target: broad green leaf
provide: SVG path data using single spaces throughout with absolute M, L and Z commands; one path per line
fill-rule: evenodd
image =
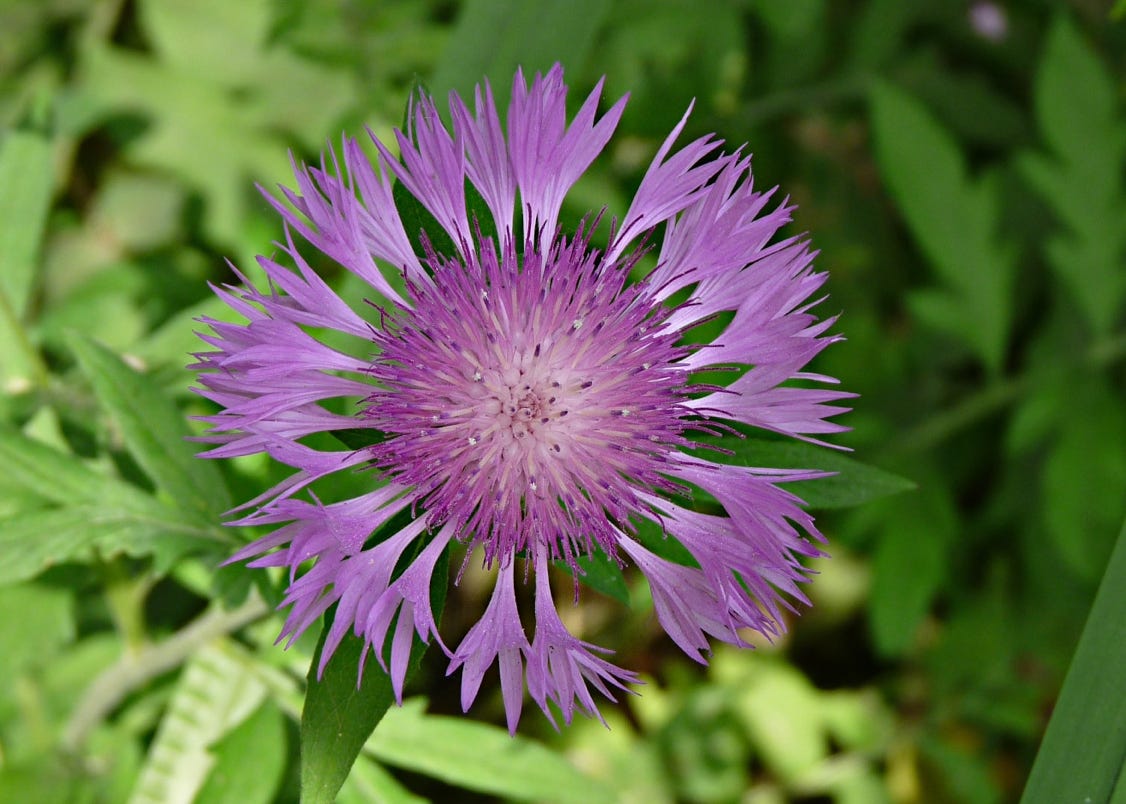
M 333 610 L 329 612 L 309 670 L 307 691 L 301 724 L 301 794 L 303 804 L 332 804 L 354 762 L 372 732 L 395 702 L 390 678 L 372 657 L 368 657 L 362 678 L 359 678 L 359 663 L 367 648 L 364 640 L 351 633 L 347 634 L 328 662 L 321 678 L 317 680 L 317 671 Z M 448 549 L 436 565 L 430 592 L 435 622 L 439 622 L 445 601 L 448 578 Z M 407 677 L 408 681 L 416 672 L 426 646 L 414 635 Z M 393 626 L 388 633 L 388 645 L 395 634 Z
M 231 644 L 217 641 L 203 646 L 184 667 L 128 804 L 190 804 L 201 789 L 216 762 L 212 747 L 249 717 L 266 697 L 266 688 L 240 651 Z M 257 755 L 243 760 L 257 763 Z
M 443 98 L 448 91 L 456 91 L 464 99 L 471 99 L 473 87 L 486 78 L 491 82 L 500 109 L 507 105 L 516 68 L 521 65 L 527 78 L 537 71 L 546 72 L 557 60 L 572 72 L 581 70 L 610 5 L 606 0 L 575 0 L 566 4 L 547 0 L 469 0 L 462 7 L 450 40 L 429 83 L 436 97 Z M 490 47 L 481 47 L 481 42 L 490 42 Z
M 1126 799 L 1126 694 L 1123 671 L 1126 666 L 1126 572 L 1126 527 L 1124 523 L 1080 640 L 1022 798 L 1022 802 L 1086 801 L 1118 803 Z
M 23 584 L 0 589 L 0 612 L 18 612 L 19 616 L 0 617 L 0 701 L 15 692 L 16 677 L 19 673 L 32 666 L 50 661 L 58 648 L 74 639 L 75 628 L 72 593 L 65 589 L 35 584 Z
M 416 700 L 388 712 L 364 748 L 385 763 L 437 778 L 451 785 L 513 799 L 587 804 L 615 801 L 614 795 L 599 783 L 583 775 L 565 759 L 539 744 L 521 737 L 512 737 L 503 729 L 461 718 L 424 715 L 422 702 Z
M 285 719 L 281 711 L 268 699 L 250 716 L 213 746 L 211 751 L 216 761 L 202 789 L 194 800 L 195 804 L 268 804 L 274 801 L 285 770 L 286 754 L 286 738 Z
M 107 558 L 121 554 L 153 558 L 155 572 L 162 575 L 182 556 L 200 549 L 214 535 L 184 522 L 182 513 L 154 502 L 149 507 L 87 504 L 21 513 L 0 521 L 0 554 L 5 558 L 0 564 L 0 585 L 26 580 L 57 564 L 76 561 L 90 561 L 96 556 Z
M 75 334 L 70 344 L 101 403 L 113 418 L 131 454 L 161 490 L 180 508 L 198 521 L 212 522 L 230 506 L 230 498 L 222 478 L 214 463 L 195 457 L 195 449 L 185 439 L 189 434 L 184 418 L 174 405 L 150 379 L 130 368 L 108 349 L 87 338 Z
M 883 529 L 873 561 L 873 579 L 869 612 L 869 624 L 877 650 L 883 655 L 896 655 L 910 648 L 918 627 L 929 611 L 934 598 L 948 574 L 948 549 L 956 540 L 958 524 L 953 505 L 943 487 L 935 482 L 925 486 L 908 501 L 895 501 L 884 516 Z
M 818 692 L 804 675 L 784 663 L 771 661 L 762 663 L 747 675 L 734 703 L 737 714 L 746 724 L 747 729 L 764 763 L 783 779 L 794 780 L 826 756 L 828 745 Z
M 871 93 L 871 108 L 877 158 L 884 180 L 924 254 L 934 267 L 944 287 L 920 297 L 912 309 L 929 324 L 966 343 L 993 373 L 999 372 L 1005 355 L 1012 316 L 1015 254 L 1010 246 L 997 240 L 1000 197 L 996 182 L 987 177 L 971 182 L 958 146 L 920 102 L 889 84 L 880 84 Z
M 25 315 L 39 261 L 38 256 L 52 193 L 53 175 L 50 144 L 46 137 L 34 131 L 19 129 L 0 134 L 0 265 L 0 386 L 12 382 L 25 383 L 31 380 L 33 359 L 25 351 L 30 348 L 25 330 Z
M 1040 128 L 1054 156 L 1033 153 L 1021 154 L 1019 164 L 1028 180 L 1055 212 L 1068 231 L 1050 238 L 1047 251 L 1051 266 L 1074 295 L 1093 330 L 1102 334 L 1112 330 L 1126 297 L 1126 194 L 1121 169 L 1126 159 L 1126 117 L 1118 113 L 1116 91 L 1107 71 L 1074 25 L 1061 15 L 1050 30 L 1036 82 L 1036 109 Z

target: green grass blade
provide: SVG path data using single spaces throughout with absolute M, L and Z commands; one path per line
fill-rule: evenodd
M 1125 522 L 1074 656 L 1022 799 L 1025 804 L 1044 802 L 1106 802 L 1126 800 L 1126 667 L 1126 526 Z

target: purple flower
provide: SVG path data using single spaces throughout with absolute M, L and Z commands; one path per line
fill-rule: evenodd
M 602 251 L 590 239 L 603 214 L 596 212 L 573 232 L 558 225 L 564 196 L 610 141 L 626 99 L 597 116 L 601 83 L 567 126 L 562 70 L 557 66 L 528 85 L 518 71 L 504 128 L 488 85 L 476 92 L 474 110 L 451 94 L 451 132 L 427 96 L 414 103 L 407 133 L 396 133 L 401 160 L 376 139 L 374 161 L 350 138 L 319 167 L 295 168 L 297 188 L 271 201 L 286 222 L 285 263 L 259 258 L 270 286 L 215 289 L 247 322 L 234 325 L 207 319 L 213 351 L 198 354 L 202 394 L 217 404 L 205 456 L 226 458 L 264 452 L 297 472 L 244 507 L 252 511 L 232 524 L 278 526 L 233 556 L 253 567 L 282 566 L 290 570 L 284 638 L 299 635 L 335 604 L 320 669 L 349 630 L 366 641 L 401 697 L 412 639 L 436 640 L 461 672 L 463 707 L 471 705 L 487 670 L 497 663 L 510 729 L 515 729 L 526 689 L 550 719 L 556 709 L 568 723 L 577 709 L 598 716 L 593 690 L 609 698 L 638 679 L 604 658 L 611 652 L 570 634 L 555 609 L 550 566 L 554 561 L 581 575 L 580 558 L 597 555 L 638 567 L 650 583 L 658 619 L 678 646 L 703 663 L 711 638 L 743 646 L 745 628 L 773 636 L 784 628 L 782 609 L 804 601 L 802 557 L 820 555 L 815 522 L 780 484 L 820 476 L 817 472 L 737 466 L 700 457 L 700 435 L 730 432 L 732 421 L 807 440 L 844 429 L 829 421 L 849 394 L 817 387 L 835 380 L 802 370 L 835 337 L 811 311 L 824 279 L 804 236 L 773 241 L 794 208 L 753 186 L 749 156 L 723 153 L 710 135 L 673 150 L 687 113 L 660 148 Z M 497 573 L 493 595 L 481 618 L 456 648 L 443 644 L 431 611 L 431 581 L 443 553 L 453 543 Z M 370 305 L 354 310 L 305 261 L 294 242 L 293 232 L 370 286 Z M 391 187 L 395 179 L 421 203 L 449 238 L 444 248 L 404 222 Z M 325 503 L 326 477 L 366 469 L 370 492 Z M 370 446 L 327 451 L 316 433 L 371 430 Z M 638 528 L 647 519 L 688 552 L 692 564 L 675 562 Z M 522 623 L 517 588 L 534 584 L 530 636 Z M 728 322 L 708 344 L 687 336 L 701 323 Z M 714 501 L 703 512 L 689 500 L 703 492 Z

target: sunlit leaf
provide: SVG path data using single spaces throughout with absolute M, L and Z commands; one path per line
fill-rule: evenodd
M 613 794 L 599 783 L 586 777 L 564 759 L 543 746 L 521 737 L 512 737 L 503 729 L 461 718 L 424 715 L 420 701 L 413 701 L 389 712 L 364 748 L 383 762 L 427 775 L 466 789 L 522 800 L 591 804 L 615 801 Z
M 16 129 L 0 133 L 0 209 L 0 336 L 0 384 L 16 380 L 29 381 L 32 367 L 24 349 L 29 348 L 23 331 L 25 314 L 39 262 L 38 256 L 52 192 L 53 176 L 50 141 L 42 134 L 31 130 Z
M 251 715 L 214 745 L 210 751 L 217 759 L 204 785 L 194 800 L 195 804 L 268 804 L 273 801 L 285 770 L 286 754 L 286 733 L 284 716 L 272 702 L 266 701 Z
M 256 710 L 267 694 L 265 686 L 236 649 L 227 644 L 208 644 L 197 652 L 184 667 L 128 804 L 187 804 L 194 801 L 216 763 L 216 757 L 211 751 L 221 738 L 230 733 Z

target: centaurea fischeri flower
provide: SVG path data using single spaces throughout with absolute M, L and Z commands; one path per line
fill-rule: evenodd
M 649 582 L 658 620 L 679 647 L 702 662 L 712 639 L 743 646 L 745 628 L 773 637 L 784 627 L 782 609 L 803 601 L 801 558 L 818 555 L 821 536 L 798 499 L 778 484 L 815 477 L 817 472 L 739 466 L 699 449 L 701 435 L 732 431 L 731 422 L 809 440 L 844 429 L 829 421 L 847 394 L 817 386 L 834 380 L 802 370 L 834 337 L 810 310 L 824 281 L 805 237 L 774 238 L 793 208 L 753 185 L 749 157 L 708 136 L 674 148 L 688 113 L 659 148 L 625 214 L 611 221 L 607 248 L 592 245 L 592 232 L 609 217 L 595 209 L 574 232 L 559 226 L 563 198 L 608 143 L 625 106 L 624 97 L 599 117 L 600 83 L 568 126 L 562 70 L 558 66 L 528 84 L 518 71 L 504 128 L 489 86 L 477 90 L 473 109 L 451 94 L 449 128 L 424 94 L 412 106 L 407 133 L 396 132 L 399 157 L 375 138 L 372 159 L 350 138 L 320 166 L 295 169 L 297 187 L 271 202 L 285 221 L 284 262 L 259 258 L 270 287 L 230 286 L 215 290 L 247 323 L 206 322 L 211 350 L 198 355 L 200 392 L 221 408 L 209 418 L 210 458 L 266 453 L 297 472 L 246 506 L 253 510 L 233 524 L 278 526 L 231 559 L 290 569 L 283 638 L 299 635 L 335 604 L 321 666 L 350 631 L 367 642 L 401 697 L 413 638 L 437 640 L 462 678 L 462 706 L 470 706 L 489 667 L 497 664 L 510 729 L 515 729 L 526 690 L 548 716 L 598 713 L 592 691 L 611 698 L 637 679 L 608 660 L 609 651 L 570 634 L 557 612 L 551 566 L 566 566 L 581 576 L 580 559 L 596 554 L 639 569 Z M 485 613 L 456 647 L 447 647 L 438 634 L 430 597 L 435 569 L 452 544 L 496 574 Z M 293 233 L 370 286 L 370 304 L 358 310 L 346 304 L 303 258 Z M 353 498 L 322 501 L 326 477 L 363 470 L 371 489 Z M 644 519 L 688 551 L 692 563 L 673 562 L 638 531 Z M 327 449 L 311 435 L 360 430 L 372 434 L 360 448 Z M 403 189 L 434 218 L 425 234 L 403 220 Z M 517 586 L 532 583 L 531 635 L 522 624 Z M 685 335 L 715 320 L 728 323 L 706 344 Z

